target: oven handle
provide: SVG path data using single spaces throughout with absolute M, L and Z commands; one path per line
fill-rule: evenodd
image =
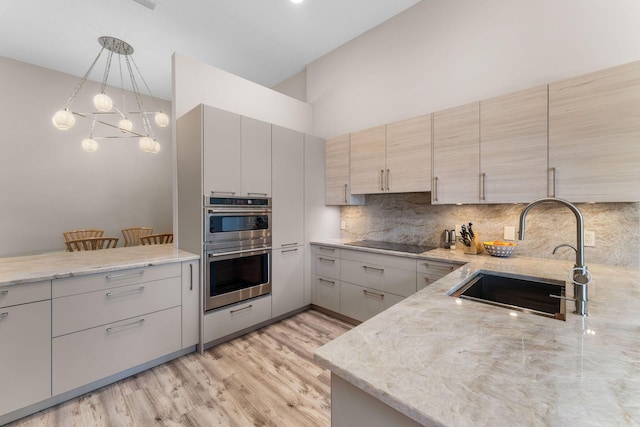
M 224 213 L 241 213 L 249 215 L 255 215 L 266 214 L 271 213 L 271 208 L 263 207 L 259 207 L 251 206 L 253 207 L 243 208 L 207 208 L 207 214 Z
M 259 247 L 261 248 L 256 248 L 244 250 L 227 252 L 217 253 L 208 253 L 209 258 L 225 256 L 243 254 L 243 253 L 258 252 L 265 252 L 272 249 L 272 247 Z

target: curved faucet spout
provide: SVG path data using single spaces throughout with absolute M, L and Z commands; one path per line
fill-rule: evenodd
M 576 218 L 576 260 L 573 272 L 574 295 L 576 306 L 576 314 L 587 315 L 587 286 L 589 282 L 589 274 L 584 259 L 584 220 L 581 211 L 574 205 L 566 200 L 555 198 L 543 198 L 532 202 L 525 207 L 520 215 L 520 231 L 519 240 L 524 240 L 525 236 L 525 222 L 527 214 L 534 206 L 545 203 L 556 203 L 567 207 L 573 212 Z

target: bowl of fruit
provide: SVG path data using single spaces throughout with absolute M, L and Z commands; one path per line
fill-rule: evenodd
M 495 241 L 483 242 L 484 249 L 492 256 L 501 257 L 509 257 L 514 251 L 516 247 L 516 243 L 505 242 L 498 240 Z

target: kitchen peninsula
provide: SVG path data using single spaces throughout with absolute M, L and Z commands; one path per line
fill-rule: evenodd
M 506 275 L 535 277 L 567 281 L 571 262 L 523 257 L 496 258 L 485 255 L 466 255 L 441 248 L 417 255 L 405 255 L 422 261 L 435 260 L 464 261 L 465 265 L 317 350 L 314 360 L 332 371 L 332 427 L 353 425 L 384 426 L 444 425 L 449 426 L 495 425 L 637 425 L 640 421 L 640 324 L 640 270 L 589 264 L 594 280 L 589 286 L 589 318 L 573 314 L 573 301 L 567 301 L 567 320 L 562 321 L 448 296 L 449 292 L 480 271 L 491 271 Z M 337 241 L 321 242 L 324 247 L 348 248 Z

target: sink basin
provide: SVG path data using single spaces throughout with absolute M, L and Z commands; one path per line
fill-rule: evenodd
M 524 277 L 513 277 L 481 272 L 471 278 L 453 291 L 448 294 L 456 298 L 466 299 L 511 309 L 535 314 L 560 320 L 565 320 L 566 308 L 565 299 L 559 298 L 565 296 L 565 283 L 548 279 L 540 279 Z

